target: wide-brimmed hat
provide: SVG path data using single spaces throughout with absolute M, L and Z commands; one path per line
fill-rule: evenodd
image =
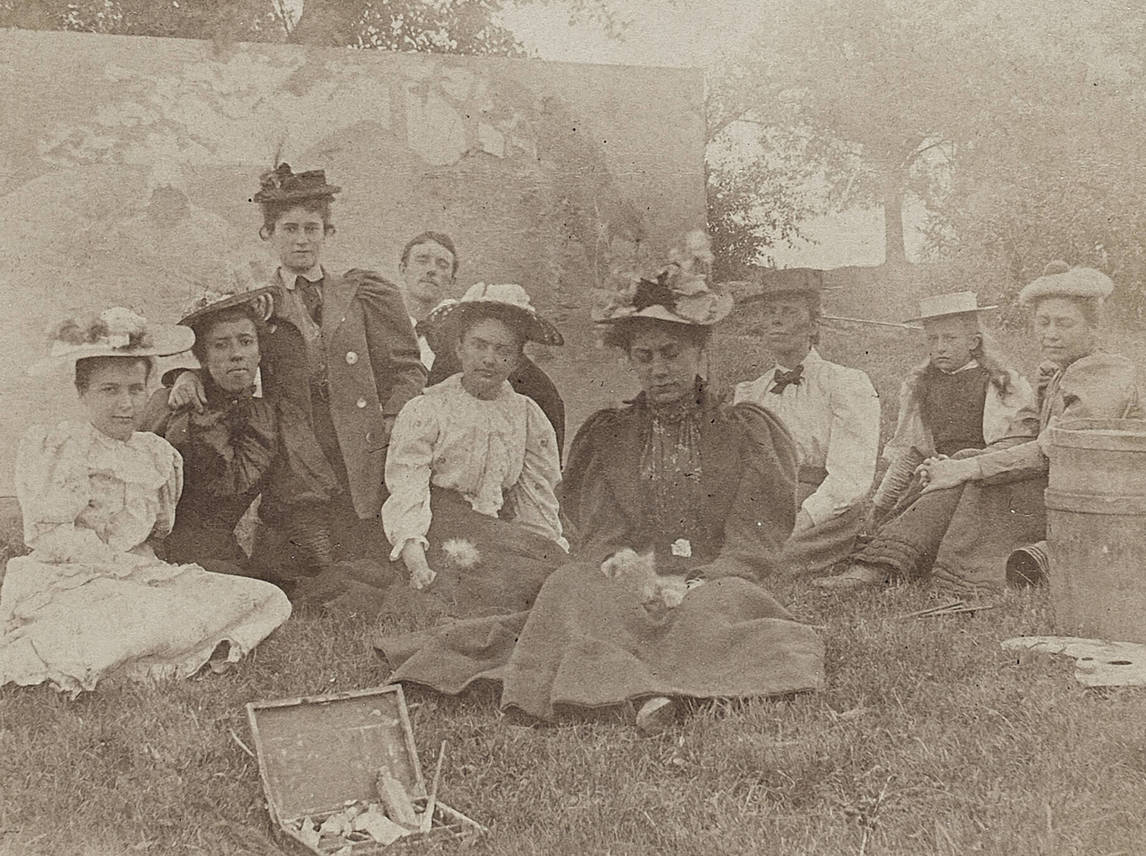
M 1071 267 L 1061 260 L 1048 264 L 1042 275 L 1023 288 L 1019 294 L 1020 305 L 1027 306 L 1040 299 L 1050 297 L 1058 297 L 1105 300 L 1113 291 L 1114 284 L 1110 277 L 1095 268 L 1079 266 Z
M 208 316 L 233 307 L 248 303 L 252 303 L 265 296 L 271 297 L 275 289 L 273 285 L 245 291 L 220 291 L 206 290 L 194 299 L 178 323 L 183 326 L 192 327 Z
M 324 170 L 313 170 L 294 174 L 288 163 L 281 163 L 273 170 L 267 171 L 260 176 L 260 190 L 253 195 L 251 202 L 260 203 L 300 201 L 315 199 L 332 199 L 342 188 L 327 184 Z
M 696 326 L 711 326 L 724 319 L 731 311 L 734 301 L 730 295 L 714 291 L 707 282 L 707 271 L 712 259 L 708 237 L 700 231 L 687 235 L 684 249 L 670 252 L 670 263 L 651 276 L 633 275 L 613 289 L 605 293 L 591 311 L 591 319 L 597 324 L 613 324 L 644 318 Z
M 906 320 L 906 324 L 917 326 L 922 322 L 948 316 L 984 312 L 997 309 L 998 305 L 984 306 L 978 306 L 976 293 L 969 291 L 956 292 L 921 298 L 919 302 L 919 316 Z
M 513 283 L 499 284 L 477 283 L 469 288 L 459 300 L 446 300 L 439 304 L 419 326 L 428 329 L 437 340 L 453 339 L 468 320 L 475 317 L 498 317 L 520 330 L 526 339 L 540 344 L 557 346 L 564 344 L 563 336 L 552 323 L 540 316 L 532 305 L 530 297 L 522 286 Z
M 169 356 L 190 350 L 194 342 L 194 333 L 185 326 L 151 323 L 141 315 L 122 307 L 112 307 L 95 316 L 66 320 L 56 327 L 49 336 L 49 355 L 28 368 L 29 374 L 40 376 L 65 368 L 73 368 L 80 359 L 100 357 L 134 357 L 141 358 Z

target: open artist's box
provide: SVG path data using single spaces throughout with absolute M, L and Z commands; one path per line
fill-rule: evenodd
M 309 854 L 353 856 L 415 850 L 430 842 L 447 838 L 470 839 L 487 830 L 465 815 L 432 798 L 426 790 L 402 689 L 396 685 L 370 690 L 247 704 L 247 711 L 270 815 L 282 834 Z M 404 810 L 390 806 L 395 791 L 408 799 Z M 424 818 L 430 801 L 431 818 Z

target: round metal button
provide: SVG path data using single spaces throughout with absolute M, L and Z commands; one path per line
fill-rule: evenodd
M 348 351 L 345 356 L 346 363 L 349 365 L 355 365 L 358 360 L 358 356 L 356 352 L 352 351 Z
M 365 408 L 367 404 L 366 398 L 359 398 L 356 402 L 356 406 L 359 408 Z

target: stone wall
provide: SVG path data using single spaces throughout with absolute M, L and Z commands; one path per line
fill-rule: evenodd
M 586 310 L 619 223 L 636 224 L 656 254 L 704 221 L 703 80 L 697 71 L 241 44 L 221 54 L 208 42 L 63 33 L 0 31 L 0 104 L 8 120 L 0 148 L 0 295 L 6 307 L 0 326 L 0 495 L 11 494 L 15 441 L 28 424 L 75 415 L 74 395 L 65 380 L 31 382 L 22 370 L 42 352 L 45 330 L 64 316 L 117 303 L 172 321 L 202 284 L 234 279 L 262 281 L 272 270 L 266 247 L 257 239 L 258 212 L 248 201 L 260 173 L 280 158 L 298 169 L 321 168 L 344 189 L 335 206 L 336 234 L 329 245 L 329 268 L 370 267 L 394 277 L 404 240 L 428 228 L 453 235 L 460 253 L 459 290 L 478 280 L 521 282 L 562 326 L 570 345 L 539 357 L 561 385 L 575 386 L 603 356 L 593 350 Z M 571 424 L 621 389 L 613 372 L 571 395 Z

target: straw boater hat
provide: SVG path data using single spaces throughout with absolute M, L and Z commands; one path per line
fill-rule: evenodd
M 142 316 L 124 307 L 112 307 L 99 314 L 78 320 L 70 319 L 57 326 L 49 336 L 49 355 L 28 368 L 29 373 L 36 376 L 44 376 L 61 369 L 73 369 L 79 360 L 98 357 L 129 357 L 144 358 L 174 355 L 189 350 L 194 342 L 194 332 L 183 326 L 150 323 Z
M 491 284 L 477 283 L 469 288 L 459 300 L 446 300 L 439 304 L 419 326 L 429 330 L 437 341 L 453 339 L 468 319 L 475 317 L 500 317 L 523 333 L 526 340 L 545 345 L 562 345 L 565 340 L 553 324 L 538 314 L 524 288 L 517 284 Z
M 990 311 L 998 308 L 997 305 L 979 307 L 977 301 L 977 295 L 970 291 L 962 291 L 934 296 L 921 298 L 919 302 L 919 316 L 908 320 L 904 323 L 918 327 L 921 322 L 948 316 L 969 314 Z
M 273 203 L 322 199 L 332 199 L 342 188 L 327 184 L 324 170 L 314 170 L 294 174 L 288 163 L 280 163 L 275 169 L 264 173 L 260 177 L 260 189 L 250 200 L 256 203 Z
M 1098 270 L 1088 267 L 1071 267 L 1061 260 L 1049 263 L 1041 276 L 1020 290 L 1019 301 L 1022 306 L 1028 306 L 1040 299 L 1050 297 L 1059 297 L 1103 300 L 1113 292 L 1114 285 L 1110 277 Z
M 272 285 L 247 291 L 237 292 L 219 292 L 207 290 L 194 300 L 178 323 L 186 327 L 193 327 L 207 317 L 224 310 L 247 303 L 253 302 L 264 296 L 271 296 L 275 289 Z
M 712 290 L 707 283 L 707 268 L 712 259 L 707 236 L 699 231 L 687 236 L 684 252 L 675 251 L 669 256 L 674 260 L 651 277 L 634 276 L 620 288 L 606 294 L 591 312 L 591 318 L 596 324 L 607 325 L 644 318 L 696 326 L 712 326 L 727 317 L 733 306 L 733 297 Z

